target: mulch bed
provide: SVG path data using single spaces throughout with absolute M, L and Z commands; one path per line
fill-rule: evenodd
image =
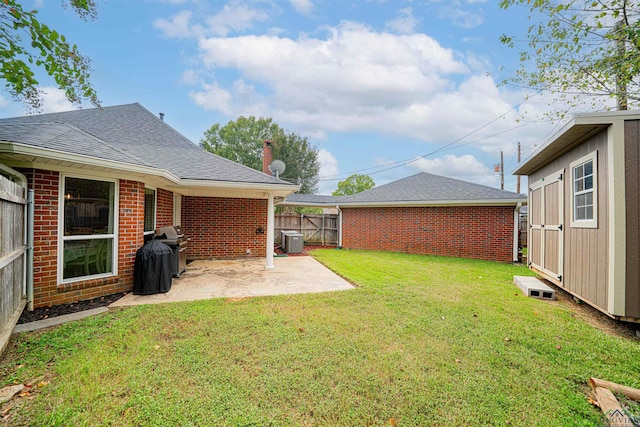
M 110 295 L 98 297 L 93 299 L 71 303 L 63 304 L 50 307 L 42 307 L 30 312 L 25 309 L 17 323 L 19 324 L 28 323 L 45 319 L 78 312 L 100 307 L 106 306 L 123 297 L 127 293 L 118 293 Z

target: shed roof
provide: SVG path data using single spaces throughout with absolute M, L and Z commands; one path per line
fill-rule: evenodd
M 608 112 L 601 112 L 575 115 L 567 124 L 520 163 L 513 172 L 514 175 L 529 175 L 596 134 L 606 129 L 616 121 L 633 120 L 640 120 L 640 113 L 637 111 L 610 111 Z
M 135 103 L 108 107 L 76 110 L 64 112 L 0 119 L 0 141 L 18 144 L 82 156 L 164 170 L 181 179 L 208 181 L 282 185 L 294 185 L 258 171 L 231 161 L 203 150 L 139 104 Z
M 326 196 L 332 199 L 326 199 L 325 203 L 342 207 L 387 206 L 420 206 L 469 205 L 515 205 L 520 202 L 526 202 L 526 195 L 519 194 L 473 183 L 423 172 L 382 185 L 354 195 L 341 197 Z M 292 204 L 308 202 L 310 206 L 314 201 L 309 195 L 292 195 L 286 198 L 285 204 Z M 317 198 L 314 202 L 321 202 Z

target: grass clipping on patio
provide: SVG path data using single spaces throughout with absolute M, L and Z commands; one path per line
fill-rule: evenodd
M 314 252 L 314 257 L 359 286 L 354 290 L 329 293 L 256 298 L 227 303 L 217 300 L 126 308 L 43 332 L 21 334 L 13 341 L 0 366 L 2 385 L 34 381 L 30 397 L 3 414 L 10 424 L 49 425 L 173 426 L 177 425 L 342 426 L 506 425 L 513 426 L 603 425 L 604 415 L 588 402 L 590 375 L 635 387 L 640 385 L 640 347 L 637 340 L 605 333 L 579 319 L 562 303 L 526 298 L 512 283 L 513 276 L 531 274 L 523 267 L 481 261 L 376 252 L 323 250 Z

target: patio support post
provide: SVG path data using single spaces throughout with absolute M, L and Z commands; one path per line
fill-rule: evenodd
M 274 197 L 272 193 L 269 193 L 268 196 L 267 228 L 266 243 L 266 262 L 265 269 L 273 269 L 274 267 L 273 261 L 274 253 L 274 230 L 275 218 Z

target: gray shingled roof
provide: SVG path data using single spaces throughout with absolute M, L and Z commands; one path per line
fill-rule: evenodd
M 205 180 L 267 184 L 289 184 L 271 176 L 207 152 L 203 150 L 139 104 L 135 103 L 98 109 L 86 109 L 64 112 L 0 119 L 0 140 L 114 161 L 166 170 L 182 179 Z
M 394 181 L 354 195 L 341 197 L 298 194 L 292 194 L 286 198 L 285 204 L 301 203 L 335 205 L 345 206 L 367 204 L 400 205 L 404 203 L 411 204 L 437 204 L 441 202 L 472 202 L 511 201 L 515 202 L 526 201 L 527 197 L 524 195 L 450 178 L 426 173 L 418 173 L 418 174 Z
M 477 184 L 423 172 L 344 198 L 340 204 L 342 205 L 366 203 L 399 203 L 404 202 L 479 201 L 506 200 L 521 201 L 526 200 L 526 196 Z
M 323 204 L 331 205 L 335 205 L 345 198 L 344 196 L 314 195 L 316 194 L 303 194 L 295 193 L 286 197 L 285 203 L 291 204 L 296 203 Z

